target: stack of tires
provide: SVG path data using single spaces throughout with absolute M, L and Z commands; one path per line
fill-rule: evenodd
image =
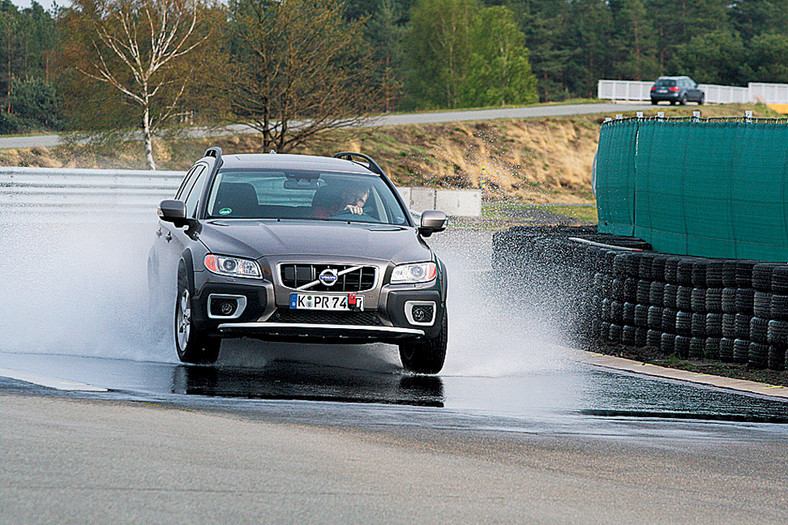
M 584 229 L 563 227 L 559 228 L 521 228 L 497 234 L 494 240 L 494 267 L 497 274 L 510 275 L 519 271 L 520 282 L 526 282 L 533 296 L 547 299 L 563 317 L 567 331 L 583 337 L 626 346 L 658 348 L 664 355 L 675 355 L 681 358 L 708 359 L 747 364 L 751 368 L 785 369 L 788 344 L 788 264 L 669 255 L 648 251 L 644 242 L 637 239 L 600 234 Z M 610 245 L 635 248 L 643 251 L 629 251 L 579 242 L 571 238 L 580 238 Z

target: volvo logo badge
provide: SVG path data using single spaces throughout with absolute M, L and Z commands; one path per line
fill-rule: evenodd
M 319 280 L 323 285 L 328 286 L 333 286 L 337 282 L 338 278 L 337 271 L 331 268 L 324 270 L 319 274 Z

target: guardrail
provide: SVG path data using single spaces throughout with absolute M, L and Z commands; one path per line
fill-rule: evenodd
M 6 223 L 23 222 L 52 222 L 54 214 L 58 221 L 86 221 L 92 217 L 104 220 L 136 220 L 155 217 L 157 203 L 174 195 L 184 175 L 181 171 L 151 171 L 133 170 L 0 167 L 0 222 Z M 439 208 L 451 216 L 481 216 L 481 192 L 477 190 L 438 190 L 427 188 L 400 188 L 400 193 L 413 211 Z M 432 197 L 424 200 L 425 192 Z
M 757 102 L 771 104 L 788 104 L 788 84 L 749 83 L 747 87 L 702 84 L 698 85 L 705 93 L 706 102 L 720 104 Z M 602 99 L 626 101 L 650 101 L 650 89 L 654 81 L 604 80 L 598 80 L 598 98 Z

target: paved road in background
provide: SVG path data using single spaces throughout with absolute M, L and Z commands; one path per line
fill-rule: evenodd
M 597 103 L 593 104 L 558 105 L 550 106 L 533 106 L 516 108 L 458 111 L 389 115 L 372 119 L 367 124 L 371 127 L 416 124 L 424 124 L 501 119 L 512 119 L 610 113 L 611 114 L 642 110 L 652 107 L 648 104 L 630 104 Z M 64 141 L 61 135 L 52 134 L 21 137 L 10 137 L 0 138 L 0 149 L 24 149 L 36 147 L 51 147 L 61 145 Z M 218 130 L 199 128 L 188 134 L 193 137 L 220 136 L 239 134 L 256 133 L 256 130 L 245 125 L 234 125 Z

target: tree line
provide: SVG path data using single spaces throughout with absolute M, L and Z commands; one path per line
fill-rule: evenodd
M 145 135 L 147 164 L 154 166 L 150 140 L 163 125 L 184 121 L 206 124 L 233 121 L 249 123 L 260 132 L 262 147 L 287 151 L 326 127 L 352 125 L 360 115 L 386 111 L 510 105 L 594 96 L 599 78 L 650 80 L 662 74 L 687 74 L 699 82 L 738 85 L 751 81 L 788 82 L 788 0 L 465 0 L 74 0 L 69 7 L 46 12 L 38 3 L 20 10 L 8 0 L 0 0 L 0 133 L 48 129 L 106 130 L 137 129 Z

